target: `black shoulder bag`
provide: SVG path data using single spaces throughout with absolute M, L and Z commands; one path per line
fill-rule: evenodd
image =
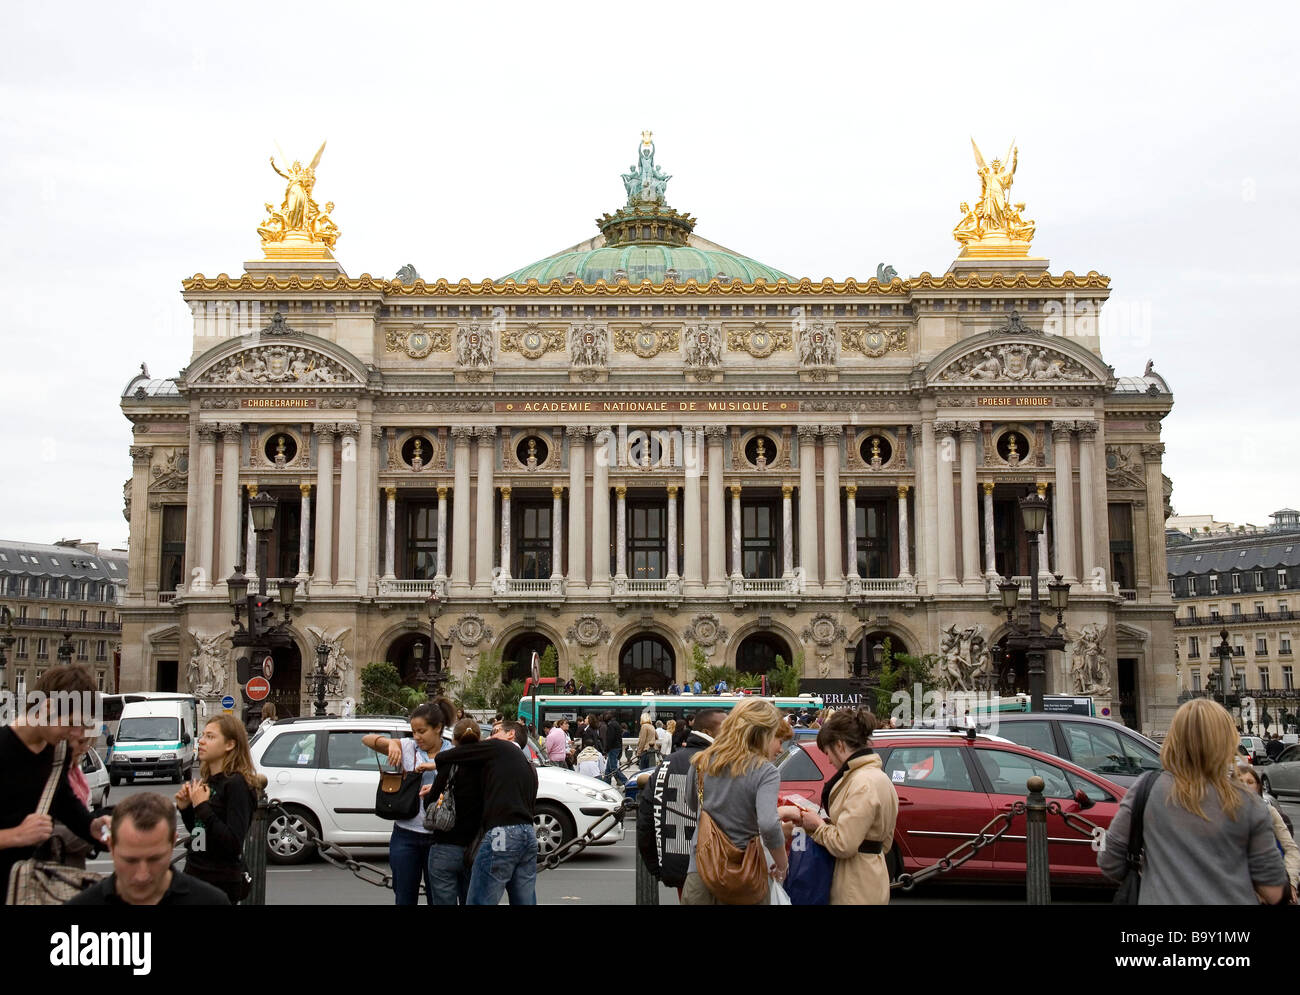
M 376 761 L 379 768 L 380 776 L 375 798 L 375 815 L 387 820 L 395 821 L 413 818 L 419 811 L 422 774 L 416 771 L 387 771 L 376 756 Z M 413 754 L 413 759 L 417 758 L 418 754 Z
M 1144 845 L 1144 811 L 1151 789 L 1162 771 L 1152 771 L 1141 777 L 1132 790 L 1134 794 L 1125 861 L 1127 872 L 1117 890 L 1113 900 L 1115 904 L 1137 905 L 1139 901 L 1141 867 Z

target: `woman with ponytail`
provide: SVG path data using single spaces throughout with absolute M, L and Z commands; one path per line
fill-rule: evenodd
M 820 726 L 816 744 L 839 768 L 823 788 L 820 807 L 829 814 L 829 821 L 812 811 L 802 812 L 803 829 L 837 859 L 831 885 L 830 905 L 888 904 L 890 892 L 889 874 L 884 854 L 891 846 L 898 812 L 898 795 L 882 768 L 881 761 L 868 744 L 877 724 L 869 710 L 835 710 Z

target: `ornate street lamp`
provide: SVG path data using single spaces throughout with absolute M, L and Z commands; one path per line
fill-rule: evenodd
M 315 696 L 314 707 L 314 717 L 322 717 L 326 716 L 326 705 L 325 696 L 327 681 L 326 667 L 330 651 L 329 646 L 322 640 L 316 647 L 317 664 L 313 680 Z
M 4 633 L 0 638 L 0 691 L 7 689 L 6 669 L 7 665 L 7 651 L 15 641 L 13 634 L 13 613 L 6 604 L 0 607 L 0 621 L 4 626 Z
M 430 642 L 429 640 L 430 657 L 425 675 L 426 683 L 426 695 L 430 700 L 439 695 L 446 678 L 444 667 L 446 658 L 442 651 L 442 647 L 435 627 L 436 621 L 441 613 L 443 606 L 436 587 L 431 591 L 426 603 L 426 611 L 429 621 Z M 435 648 L 439 651 L 436 663 L 434 658 Z
M 1051 632 L 1044 632 L 1041 622 L 1042 605 L 1039 593 L 1039 537 L 1046 527 L 1048 503 L 1044 496 L 1034 493 L 1021 499 L 1020 504 L 1030 556 L 1030 592 L 1027 622 L 1022 623 L 1014 615 L 1019 600 L 1019 585 L 1009 580 L 999 585 L 1002 607 L 1006 613 L 1008 632 L 1005 642 L 1007 650 L 1020 649 L 1026 653 L 1032 711 L 1042 712 L 1046 680 L 1046 650 L 1065 648 L 1063 615 L 1069 603 L 1069 586 L 1058 574 L 1048 586 L 1050 608 L 1056 612 L 1057 624 Z
M 57 657 L 61 666 L 70 664 L 73 656 L 74 649 L 70 634 L 70 632 L 65 632 L 63 638 L 59 643 L 57 649 Z
M 1220 632 L 1220 643 L 1216 649 L 1220 664 L 1220 672 L 1219 679 L 1220 691 L 1225 709 L 1229 707 L 1228 697 L 1232 680 L 1232 668 L 1231 664 L 1232 648 L 1229 642 L 1229 631 L 1224 627 Z

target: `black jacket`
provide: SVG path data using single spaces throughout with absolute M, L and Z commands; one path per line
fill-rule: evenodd
M 535 813 L 538 780 L 536 772 L 520 747 L 511 742 L 497 739 L 488 739 L 441 751 L 433 758 L 439 773 L 449 772 L 455 766 L 477 767 L 483 777 L 482 828 L 487 831 L 496 827 L 532 823 Z
M 157 904 L 175 906 L 218 906 L 231 904 L 225 893 L 205 881 L 178 871 L 173 871 L 172 883 Z M 99 882 L 68 901 L 65 905 L 80 906 L 114 906 L 127 905 L 117 894 L 114 875 L 110 874 Z
M 709 745 L 709 740 L 692 731 L 680 748 L 674 749 L 667 763 L 657 768 L 638 800 L 637 829 L 637 842 L 642 858 L 655 876 L 670 887 L 681 887 L 685 881 L 690 858 L 690 843 L 697 825 L 696 799 L 690 796 L 688 788 L 691 757 Z
M 191 805 L 181 810 L 181 818 L 191 837 L 185 872 L 213 884 L 243 875 L 242 853 L 256 803 L 255 794 L 242 775 L 219 773 L 210 776 L 207 783 L 212 795 L 209 800 L 196 806 Z M 201 823 L 203 830 L 202 838 L 195 835 L 196 826 Z
M 1265 745 L 1266 754 L 1270 760 L 1276 760 L 1279 755 L 1285 750 L 1286 746 L 1281 740 L 1269 740 Z
M 622 750 L 623 729 L 616 719 L 612 719 L 605 725 L 603 750 L 607 754 L 615 750 Z
M 598 724 L 584 726 L 581 735 L 582 747 L 592 746 L 603 752 L 608 752 L 604 750 L 602 731 Z

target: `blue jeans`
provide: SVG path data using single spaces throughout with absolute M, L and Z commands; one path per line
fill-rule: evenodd
M 434 844 L 429 851 L 429 878 L 431 882 L 431 904 L 453 906 L 466 904 L 471 871 L 465 865 L 465 846 L 452 844 Z
M 392 871 L 396 906 L 418 905 L 420 880 L 424 878 L 427 900 L 431 902 L 433 889 L 429 873 L 429 853 L 432 843 L 432 834 L 420 833 L 401 827 L 394 827 L 389 846 L 389 861 Z
M 627 784 L 627 779 L 619 770 L 622 750 L 620 748 L 610 751 L 607 756 L 607 762 L 605 773 L 605 778 L 617 778 L 620 783 Z
M 536 905 L 536 867 L 538 854 L 536 831 L 533 823 L 496 827 L 487 831 L 474 860 L 466 905 L 497 905 L 503 894 L 509 894 L 510 905 Z

